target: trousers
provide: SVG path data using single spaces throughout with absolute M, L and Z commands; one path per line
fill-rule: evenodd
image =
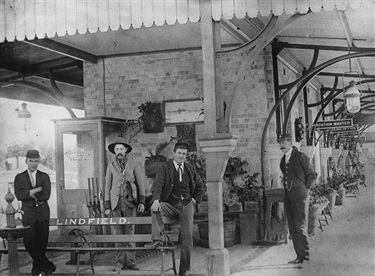
M 309 246 L 307 238 L 308 216 L 309 198 L 301 201 L 292 201 L 286 198 L 285 198 L 284 202 L 286 215 L 287 217 L 289 230 L 293 243 L 294 249 L 299 259 L 309 258 Z
M 132 208 L 128 206 L 125 202 L 124 197 L 119 197 L 119 201 L 118 204 L 112 213 L 114 217 L 136 217 L 136 208 Z M 123 267 L 124 266 L 134 265 L 135 255 L 135 251 L 119 251 L 116 255 L 116 263 L 120 263 Z M 131 224 L 127 225 L 116 225 L 114 228 L 116 234 L 134 234 L 134 225 Z M 115 247 L 120 247 L 125 246 L 130 247 L 134 247 L 134 243 L 117 243 Z
M 24 203 L 22 209 L 24 212 L 22 219 L 22 224 L 25 226 L 30 226 L 30 228 L 25 234 L 23 238 L 23 242 L 26 249 L 32 258 L 33 260 L 33 268 L 42 271 L 47 271 L 51 269 L 54 265 L 46 256 L 46 250 L 48 242 L 49 234 L 49 229 L 50 209 L 47 203 L 44 203 L 38 206 L 33 205 L 35 204 Z
M 193 229 L 193 221 L 194 207 L 193 203 L 189 203 L 185 205 L 183 205 L 181 199 L 178 203 L 173 205 L 167 202 L 160 202 L 161 212 L 156 213 L 151 211 L 152 223 L 152 239 L 155 241 L 160 241 L 162 238 L 160 233 L 164 230 L 164 224 L 162 220 L 162 216 L 176 216 L 179 221 L 180 225 L 181 233 L 181 244 L 180 265 L 179 272 L 185 272 L 190 270 L 191 253 L 193 246 L 193 241 L 192 237 Z

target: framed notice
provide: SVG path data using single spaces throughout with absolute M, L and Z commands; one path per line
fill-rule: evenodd
M 202 100 L 198 99 L 190 99 L 186 100 L 178 100 L 164 101 L 165 119 L 165 124 L 169 125 L 174 124 L 199 123 L 203 123 L 204 119 L 203 108 L 203 104 Z

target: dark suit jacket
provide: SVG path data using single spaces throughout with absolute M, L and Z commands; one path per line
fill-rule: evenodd
M 162 202 L 168 201 L 172 191 L 174 183 L 174 176 L 175 168 L 173 162 L 173 160 L 169 160 L 161 165 L 159 169 L 154 182 L 151 189 L 153 200 L 158 200 Z M 184 168 L 190 177 L 189 187 L 191 196 L 199 203 L 203 195 L 203 182 L 200 177 L 195 168 L 188 163 L 184 162 Z
M 283 173 L 284 177 L 284 185 L 290 188 L 290 191 L 286 190 L 285 196 L 289 199 L 293 201 L 303 200 L 308 197 L 310 188 L 317 176 L 310 161 L 309 157 L 305 154 L 301 152 L 294 146 L 292 152 L 289 162 L 287 167 L 285 161 L 285 154 L 282 158 L 280 164 L 280 168 Z
M 34 198 L 30 197 L 30 190 L 33 189 L 29 175 L 27 170 L 16 175 L 14 182 L 14 189 L 16 198 L 20 201 L 22 201 L 22 210 L 24 213 L 22 216 L 22 222 L 24 226 L 28 225 L 32 225 L 36 219 L 40 220 L 49 219 L 50 213 L 49 207 L 46 201 L 49 200 L 51 192 L 51 184 L 49 175 L 41 171 L 37 170 L 36 177 L 36 187 L 42 187 L 42 191 L 34 195 L 38 201 L 45 201 L 40 206 L 37 212 Z

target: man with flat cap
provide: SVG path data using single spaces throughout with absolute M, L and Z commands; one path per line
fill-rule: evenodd
M 299 151 L 296 147 L 292 145 L 292 138 L 290 134 L 282 134 L 277 140 L 280 146 L 280 150 L 284 153 L 280 163 L 280 168 L 283 175 L 283 184 L 285 189 L 284 206 L 288 222 L 289 231 L 297 257 L 295 260 L 288 262 L 292 264 L 301 264 L 305 261 L 309 261 L 309 247 L 307 237 L 308 218 L 309 198 L 309 190 L 317 176 L 311 163 L 309 157 L 305 154 Z
M 21 173 L 16 175 L 14 182 L 14 189 L 16 198 L 20 201 L 22 201 L 22 209 L 23 213 L 22 218 L 22 222 L 23 226 L 30 226 L 30 228 L 25 234 L 23 238 L 24 245 L 33 260 L 32 275 L 38 275 L 42 273 L 46 275 L 50 275 L 56 270 L 56 266 L 46 257 L 46 251 L 49 235 L 50 208 L 47 201 L 49 200 L 51 191 L 51 184 L 49 175 L 41 171 L 37 170 L 40 160 L 40 156 L 38 150 L 27 150 L 26 157 L 27 170 Z
M 188 276 L 188 271 L 190 270 L 191 252 L 193 245 L 192 235 L 193 229 L 193 222 L 194 204 L 200 202 L 203 194 L 203 183 L 195 168 L 185 161 L 187 156 L 188 148 L 188 144 L 183 142 L 177 142 L 174 147 L 173 159 L 162 164 L 157 174 L 151 190 L 152 194 L 152 204 L 151 208 L 152 226 L 152 235 L 153 243 L 146 246 L 150 248 L 155 248 L 162 245 L 162 241 L 161 233 L 164 229 L 164 225 L 162 220 L 162 216 L 176 216 L 179 220 L 181 232 L 181 250 L 179 275 L 184 276 Z
M 136 217 L 136 212 L 143 213 L 145 208 L 145 187 L 141 170 L 140 165 L 127 155 L 132 151 L 132 148 L 123 137 L 117 137 L 114 142 L 108 146 L 108 150 L 115 155 L 115 161 L 111 162 L 107 167 L 106 173 L 105 194 L 105 215 L 109 216 L 112 212 L 112 217 Z M 116 256 L 116 267 L 114 270 L 119 274 L 123 268 L 124 269 L 139 270 L 134 261 L 134 251 L 119 251 Z M 115 227 L 115 234 L 134 234 L 134 225 L 119 225 Z M 134 245 L 128 242 L 127 246 L 132 246 Z

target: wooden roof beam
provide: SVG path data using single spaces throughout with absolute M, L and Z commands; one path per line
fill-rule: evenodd
M 90 62 L 91 63 L 96 64 L 98 60 L 98 57 L 92 54 L 78 49 L 61 43 L 55 41 L 47 38 L 44 39 L 26 40 L 25 39 L 24 43 L 27 43 L 56 53 L 73 58 L 78 60 Z

